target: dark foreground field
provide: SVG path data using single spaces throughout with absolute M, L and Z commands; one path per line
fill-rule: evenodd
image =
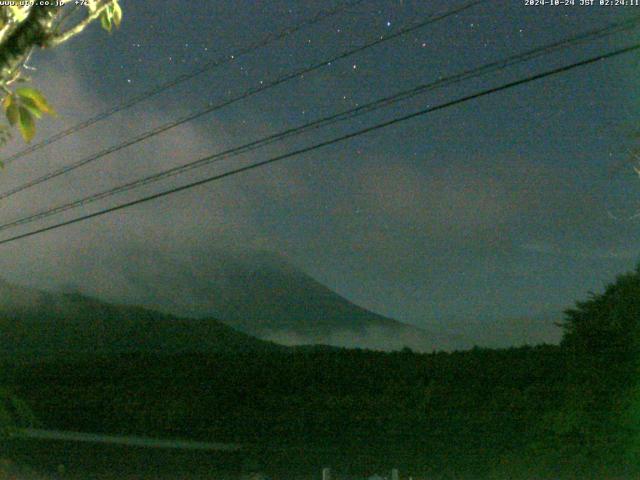
M 41 440 L 15 440 L 1 444 L 3 454 L 14 459 L 13 463 L 21 467 L 15 480 L 152 480 L 214 480 L 262 478 L 260 474 L 275 479 L 321 479 L 323 466 L 332 465 L 332 478 L 353 479 L 364 479 L 377 473 L 389 477 L 390 468 L 385 463 L 384 456 L 376 456 L 369 454 L 359 455 L 355 452 L 342 452 L 328 447 L 322 451 L 293 447 L 275 450 L 251 448 L 237 452 L 220 452 L 161 449 Z M 402 478 L 407 478 L 413 472 L 403 472 Z M 434 473 L 430 478 L 446 478 Z M 0 472 L 0 478 L 5 479 Z
M 3 445 L 4 455 L 51 478 L 78 479 L 175 479 L 236 478 L 253 471 L 263 471 L 273 478 L 319 478 L 322 467 L 331 466 L 335 478 L 362 478 L 399 468 L 404 478 L 457 479 L 502 478 L 603 478 L 601 467 L 607 468 L 619 455 L 622 438 L 613 438 L 607 430 L 616 420 L 606 396 L 593 400 L 577 391 L 570 363 L 576 359 L 557 345 L 503 350 L 476 350 L 456 353 L 415 354 L 409 351 L 394 353 L 323 349 L 244 355 L 121 356 L 109 358 L 3 364 L 4 383 L 12 387 L 35 415 L 40 429 L 116 435 L 128 435 L 242 444 L 240 453 L 167 450 L 58 441 L 14 440 Z M 609 376 L 604 387 L 620 380 Z M 594 414 L 602 425 L 594 425 Z

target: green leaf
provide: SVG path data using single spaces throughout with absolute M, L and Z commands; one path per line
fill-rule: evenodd
M 15 126 L 19 121 L 19 117 L 20 117 L 18 104 L 14 101 L 11 101 L 6 109 L 6 116 L 11 126 Z
M 16 89 L 16 93 L 21 99 L 23 103 L 27 103 L 35 108 L 40 112 L 55 116 L 56 114 L 55 110 L 50 106 L 43 94 L 39 91 L 33 88 L 29 87 L 21 87 Z
M 24 8 L 24 6 L 19 6 L 15 5 L 13 6 L 9 6 L 10 11 L 14 21 L 20 23 L 26 19 L 29 13 L 29 8 Z M 14 3 L 18 3 L 16 2 L 11 2 Z
M 6 111 L 14 100 L 13 95 L 14 94 L 9 94 L 7 95 L 6 95 L 2 102 L 3 107 L 5 110 Z
M 111 32 L 112 28 L 112 22 L 111 15 L 109 11 L 109 7 L 107 7 L 101 12 L 100 17 L 100 21 L 103 29 L 108 30 L 106 31 Z
M 42 117 L 42 113 L 43 113 L 38 106 L 32 99 L 28 98 L 23 98 L 22 101 L 22 106 L 26 108 L 32 115 L 39 119 Z
M 117 0 L 114 0 L 113 4 L 113 8 L 112 15 L 114 25 L 118 28 L 119 28 L 121 23 L 122 17 L 122 10 Z
M 28 143 L 32 140 L 35 135 L 35 121 L 28 109 L 23 106 L 19 107 L 19 124 L 18 126 L 24 140 Z
M 86 0 L 85 5 L 91 13 L 95 12 L 97 8 L 96 1 L 97 0 Z

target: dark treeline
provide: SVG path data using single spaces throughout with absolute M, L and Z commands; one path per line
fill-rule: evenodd
M 44 425 L 55 429 L 210 439 L 262 445 L 273 448 L 304 446 L 370 453 L 407 468 L 443 466 L 454 458 L 475 469 L 488 467 L 494 457 L 526 445 L 544 413 L 559 408 L 566 377 L 561 350 L 556 346 L 503 350 L 478 349 L 461 353 L 420 355 L 409 352 L 385 353 L 367 351 L 323 349 L 258 355 L 231 355 L 125 356 L 99 360 L 34 364 L 15 369 L 2 367 L 10 382 Z
M 4 362 L 1 383 L 10 386 L 27 403 L 43 426 L 54 429 L 136 434 L 246 443 L 267 469 L 294 457 L 308 468 L 329 461 L 338 469 L 357 471 L 393 465 L 418 474 L 498 478 L 631 478 L 637 474 L 637 434 L 640 424 L 640 392 L 638 388 L 638 321 L 640 317 L 640 271 L 619 277 L 616 282 L 566 313 L 562 345 L 495 349 L 476 348 L 465 352 L 417 354 L 408 350 L 392 353 L 315 347 L 237 354 L 125 355 L 37 362 Z

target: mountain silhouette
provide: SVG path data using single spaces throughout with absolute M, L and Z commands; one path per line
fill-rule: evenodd
M 212 318 L 189 319 L 162 313 L 142 307 L 111 304 L 76 293 L 55 293 L 14 285 L 5 281 L 0 281 L 0 355 L 38 358 L 46 356 L 85 354 L 160 353 L 165 354 L 186 353 L 226 353 L 260 351 L 279 348 L 273 344 L 256 339 L 237 331 Z
M 420 351 L 451 348 L 454 343 L 453 336 L 437 334 L 380 315 L 355 304 L 319 282 L 278 255 L 272 253 L 251 251 L 243 252 L 219 249 L 196 255 L 179 258 L 145 250 L 138 250 L 127 254 L 132 263 L 115 274 L 122 284 L 121 292 L 113 297 L 128 303 L 138 303 L 175 314 L 198 317 L 212 317 L 246 334 L 287 345 L 321 344 L 334 346 L 386 350 L 396 350 L 406 347 Z

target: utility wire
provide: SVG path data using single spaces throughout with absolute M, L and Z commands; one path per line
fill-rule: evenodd
M 92 203 L 99 200 L 190 171 L 218 161 L 245 153 L 284 139 L 359 116 L 441 87 L 448 86 L 542 56 L 570 46 L 633 27 L 640 22 L 640 16 L 634 19 L 587 32 L 515 55 L 486 65 L 415 87 L 352 109 L 328 116 L 227 150 L 132 181 L 83 198 L 35 213 L 0 225 L 0 231 L 20 225 L 34 222 L 65 211 Z
M 268 35 L 253 43 L 230 54 L 223 55 L 206 63 L 193 71 L 180 75 L 170 80 L 136 96 L 125 102 L 104 111 L 69 128 L 59 132 L 12 155 L 4 161 L 5 166 L 18 159 L 99 122 L 119 112 L 127 109 L 206 72 L 234 61 L 240 57 L 292 35 L 305 28 L 321 22 L 363 2 L 365 0 L 354 0 L 346 3 L 342 3 L 331 9 L 321 11 L 293 26 Z
M 129 147 L 186 123 L 267 90 L 322 68 L 385 42 L 389 41 L 461 12 L 473 6 L 487 0 L 474 0 L 463 5 L 434 16 L 430 16 L 426 19 L 420 22 L 401 29 L 385 37 L 379 37 L 374 40 L 352 49 L 346 51 L 333 57 L 284 75 L 272 81 L 251 89 L 237 96 L 219 103 L 210 103 L 207 107 L 157 127 L 127 141 L 107 148 L 101 151 L 36 178 L 0 194 L 0 200 L 7 198 L 15 194 L 91 163 L 103 157 Z
M 431 107 L 427 108 L 358 130 L 354 132 L 321 142 L 258 162 L 177 187 L 91 213 L 52 225 L 0 240 L 0 245 L 15 241 L 117 211 L 206 184 L 303 154 L 338 143 L 431 113 L 509 89 L 544 78 L 563 73 L 587 65 L 635 51 L 640 49 L 640 44 L 635 44 L 577 62 L 488 89 Z

